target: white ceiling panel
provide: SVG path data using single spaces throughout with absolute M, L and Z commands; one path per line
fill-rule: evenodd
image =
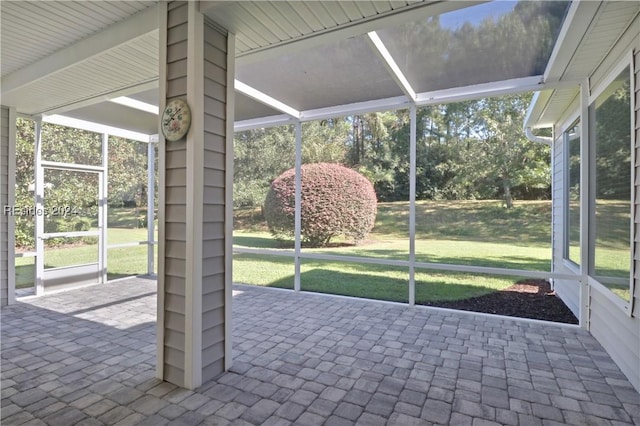
M 3 76 L 15 71 L 129 17 L 135 13 L 154 5 L 157 1 L 0 1 L 1 29 L 2 48 L 0 52 L 0 74 Z
M 236 75 L 238 80 L 298 110 L 306 110 L 346 104 L 364 101 L 402 96 L 402 92 L 364 37 L 355 37 L 324 46 L 306 50 L 306 51 L 249 64 L 237 68 Z
M 158 79 L 158 32 L 155 31 L 116 48 L 109 50 L 77 64 L 62 71 L 51 74 L 19 89 L 4 95 L 3 101 L 10 105 L 16 105 L 21 113 L 29 114 L 56 111 L 67 106 L 93 98 L 101 99 L 113 92 L 121 90 L 154 80 Z

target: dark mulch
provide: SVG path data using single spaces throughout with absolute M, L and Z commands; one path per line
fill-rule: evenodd
M 562 301 L 551 289 L 549 283 L 544 280 L 525 280 L 517 283 L 503 290 L 482 296 L 456 301 L 430 302 L 425 304 L 431 306 L 486 313 L 550 321 L 573 324 L 578 324 L 578 320 Z

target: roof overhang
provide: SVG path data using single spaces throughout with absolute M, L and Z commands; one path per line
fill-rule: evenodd
M 544 83 L 550 87 L 535 94 L 526 116 L 525 127 L 540 128 L 553 126 L 579 107 L 580 86 L 596 73 L 605 58 L 617 41 L 626 34 L 631 34 L 634 25 L 638 25 L 640 10 L 640 2 L 608 2 L 574 1 L 569 8 L 565 21 L 544 74 Z

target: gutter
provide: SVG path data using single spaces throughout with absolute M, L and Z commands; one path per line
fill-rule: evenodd
M 523 126 L 523 130 L 527 139 L 533 142 L 538 143 L 544 144 L 550 146 L 552 145 L 553 139 L 552 137 L 545 137 L 533 135 L 532 128 L 529 124 L 532 120 L 533 111 L 535 107 L 541 92 L 535 92 L 526 113 Z
M 549 137 L 545 137 L 539 136 L 534 135 L 531 127 L 524 127 L 523 129 L 528 140 L 532 141 L 532 142 L 544 144 L 550 146 L 552 145 L 553 138 Z

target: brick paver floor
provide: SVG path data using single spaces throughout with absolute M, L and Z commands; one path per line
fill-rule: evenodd
M 2 311 L 2 425 L 180 425 L 379 425 L 561 425 L 609 425 L 640 424 L 640 397 L 600 345 L 586 331 L 577 328 L 455 312 L 237 285 L 234 292 L 234 365 L 231 371 L 191 392 L 154 378 L 155 356 L 156 281 L 138 278 L 25 300 Z

